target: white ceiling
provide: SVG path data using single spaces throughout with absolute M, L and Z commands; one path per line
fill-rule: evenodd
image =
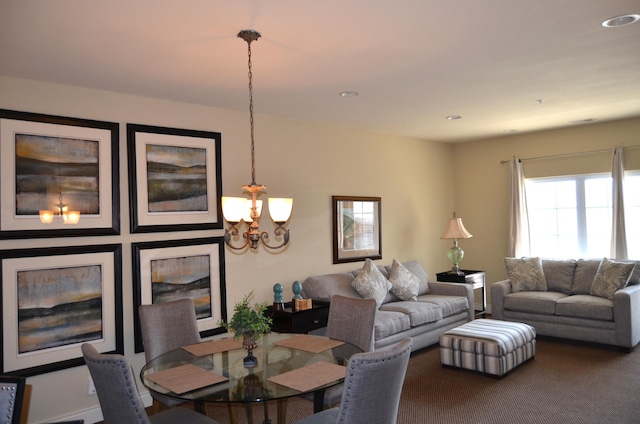
M 236 34 L 243 29 L 256 29 L 263 37 L 252 45 L 255 114 L 364 129 L 368 131 L 438 141 L 464 141 L 504 134 L 508 129 L 523 132 L 573 125 L 568 122 L 592 118 L 601 121 L 640 116 L 640 23 L 613 29 L 601 27 L 602 20 L 622 14 L 640 13 L 639 0 L 323 0 L 120 0 L 98 1 L 76 0 L 0 0 L 0 74 L 248 112 L 247 46 Z M 340 91 L 359 91 L 359 97 L 342 98 Z M 464 117 L 451 122 L 444 117 L 456 114 Z

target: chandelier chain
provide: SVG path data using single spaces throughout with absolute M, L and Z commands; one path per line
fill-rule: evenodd
M 253 95 L 252 72 L 251 47 L 251 40 L 247 40 L 248 48 L 248 63 L 249 95 L 249 104 L 250 126 L 250 137 L 251 145 L 250 149 L 251 153 L 251 172 L 252 178 L 251 185 L 256 185 L 255 168 L 255 158 L 254 135 L 254 128 L 253 105 Z

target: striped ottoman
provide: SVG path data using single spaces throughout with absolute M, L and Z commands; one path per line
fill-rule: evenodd
M 535 328 L 527 324 L 488 319 L 477 319 L 450 330 L 442 334 L 439 339 L 441 363 L 443 366 L 466 369 L 501 377 L 517 366 L 534 357 L 536 347 Z

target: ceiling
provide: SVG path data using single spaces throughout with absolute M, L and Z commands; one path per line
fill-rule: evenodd
M 102 1 L 70 0 L 0 0 L 0 75 L 11 76 L 248 112 L 247 45 L 235 35 L 242 29 L 255 29 L 263 34 L 252 46 L 255 114 L 366 130 L 373 132 L 444 142 L 456 142 L 503 135 L 511 131 L 526 132 L 575 125 L 572 121 L 595 119 L 599 122 L 640 116 L 640 22 L 617 28 L 602 28 L 601 21 L 621 14 L 640 13 L 639 0 L 612 0 L 592 2 L 581 0 L 331 0 L 319 1 L 297 0 L 116 0 Z M 342 91 L 359 91 L 358 97 L 340 97 Z M 448 115 L 460 115 L 463 119 L 447 120 Z

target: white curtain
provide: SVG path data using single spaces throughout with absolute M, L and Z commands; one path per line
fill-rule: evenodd
M 521 160 L 515 157 L 510 161 L 509 182 L 509 240 L 508 253 L 509 257 L 521 257 L 530 255 L 530 236 L 524 175 Z
M 613 209 L 611 240 L 611 248 L 610 253 L 612 258 L 619 259 L 628 259 L 626 236 L 625 218 L 624 211 L 624 157 L 623 146 L 619 146 L 613 149 L 612 161 L 613 195 L 612 194 Z

